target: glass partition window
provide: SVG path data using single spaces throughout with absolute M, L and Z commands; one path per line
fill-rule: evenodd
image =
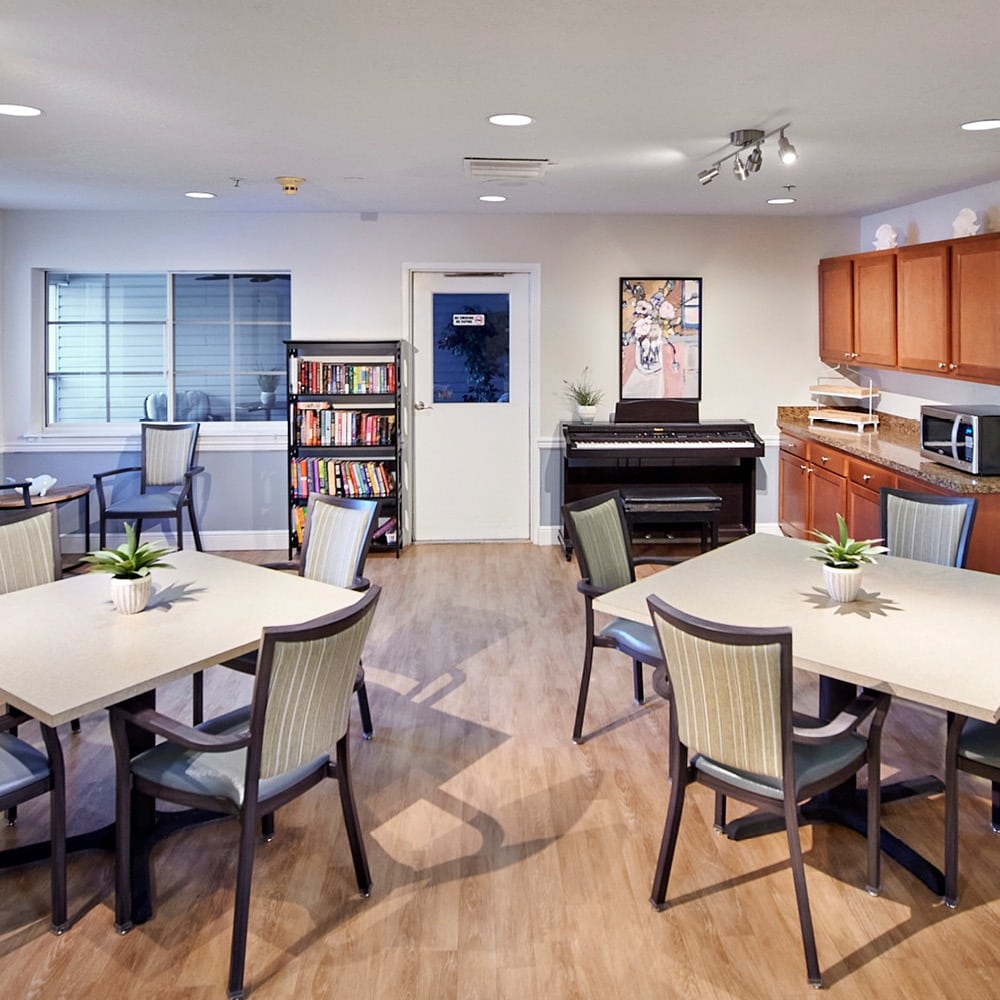
M 139 419 L 172 420 L 258 421 L 284 418 L 286 403 L 283 341 L 290 338 L 290 274 L 80 274 L 46 273 L 46 344 L 47 424 L 132 422 Z

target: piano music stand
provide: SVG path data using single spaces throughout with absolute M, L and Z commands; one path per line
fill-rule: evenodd
M 699 423 L 699 405 L 697 401 L 686 401 L 667 399 L 636 399 L 632 400 L 619 400 L 615 407 L 614 423 Z

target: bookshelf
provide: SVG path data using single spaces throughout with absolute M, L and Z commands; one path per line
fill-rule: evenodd
M 307 500 L 311 492 L 377 500 L 379 505 L 372 551 L 394 551 L 397 557 L 402 547 L 401 514 L 400 345 L 399 341 L 286 341 L 289 410 L 288 441 L 289 557 L 300 551 Z

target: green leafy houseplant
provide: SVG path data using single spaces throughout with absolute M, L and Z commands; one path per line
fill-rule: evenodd
M 116 579 L 137 579 L 148 575 L 153 568 L 173 568 L 162 559 L 171 549 L 154 547 L 150 542 L 139 544 L 135 529 L 131 523 L 125 522 L 126 541 L 115 549 L 105 548 L 84 556 L 83 561 L 91 564 L 91 571 L 110 573 Z
M 820 538 L 823 544 L 818 547 L 818 553 L 810 557 L 822 562 L 828 566 L 841 569 L 854 569 L 865 563 L 876 563 L 874 556 L 888 552 L 887 548 L 880 544 L 883 539 L 872 539 L 856 540 L 849 537 L 846 523 L 842 515 L 836 514 L 840 538 L 835 538 L 814 528 L 812 534 Z
M 271 373 L 263 373 L 256 376 L 258 384 L 262 392 L 271 392 L 275 391 L 280 380 L 280 375 Z
M 579 406 L 596 406 L 604 396 L 604 392 L 591 384 L 589 376 L 589 369 L 585 367 L 578 381 L 563 380 L 566 387 L 565 394 L 568 399 Z

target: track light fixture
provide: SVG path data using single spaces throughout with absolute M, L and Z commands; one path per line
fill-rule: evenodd
M 794 163 L 798 158 L 795 148 L 785 135 L 785 131 L 792 123 L 785 124 L 768 132 L 758 129 L 747 129 L 737 130 L 730 133 L 730 143 L 738 148 L 715 161 L 712 166 L 699 172 L 697 176 L 700 184 L 707 185 L 719 175 L 722 164 L 733 158 L 733 174 L 739 180 L 746 180 L 750 174 L 758 172 L 761 168 L 763 162 L 762 145 L 771 137 L 778 135 L 778 153 L 780 161 L 786 165 Z M 745 151 L 753 146 L 748 155 Z

